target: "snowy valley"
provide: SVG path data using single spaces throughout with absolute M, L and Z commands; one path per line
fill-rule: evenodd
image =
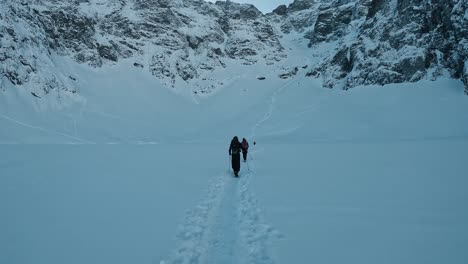
M 230 1 L 211 3 L 199 0 L 135 0 L 125 1 L 91 0 L 59 1 L 52 0 L 0 1 L 0 263 L 16 264 L 133 263 L 163 264 L 230 263 L 342 263 L 463 264 L 468 262 L 467 162 L 468 157 L 468 73 L 467 1 L 379 0 L 296 1 L 264 15 L 252 5 L 241 5 Z M 240 178 L 233 178 L 228 149 L 232 136 L 246 137 L 251 143 L 248 161 L 241 163 Z

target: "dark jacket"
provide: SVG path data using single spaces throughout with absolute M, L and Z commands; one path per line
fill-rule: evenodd
M 231 142 L 229 149 L 229 155 L 233 155 L 240 154 L 242 150 L 242 145 L 238 140 L 234 139 Z

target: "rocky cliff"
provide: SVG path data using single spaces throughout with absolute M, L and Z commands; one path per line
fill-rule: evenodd
M 214 4 L 199 0 L 79 0 L 69 1 L 47 0 L 0 0 L 0 89 L 23 86 L 31 91 L 34 96 L 40 97 L 52 92 L 71 95 L 77 92 L 75 81 L 79 77 L 57 68 L 54 62 L 54 56 L 67 57 L 90 67 L 111 66 L 130 59 L 133 66 L 149 71 L 168 86 L 176 86 L 178 82 L 188 82 L 202 78 L 217 69 L 229 67 L 232 63 L 240 65 L 282 65 L 288 56 L 289 44 L 285 37 L 294 34 L 307 41 L 309 49 L 304 55 L 313 58 L 314 63 L 307 65 L 307 76 L 323 79 L 323 87 L 347 89 L 360 85 L 414 82 L 423 79 L 435 79 L 446 74 L 463 81 L 468 94 L 468 14 L 466 1 L 394 0 L 337 0 L 329 1 L 297 0 L 288 6 L 280 6 L 269 14 L 263 14 L 252 5 L 218 1 Z M 215 81 L 194 89 L 195 93 L 209 93 L 217 87 Z M 291 70 L 304 65 L 287 65 Z
M 327 1 L 297 0 L 288 7 L 282 5 L 269 16 L 280 17 L 282 31 L 285 35 L 292 31 L 302 32 L 309 41 L 310 51 L 323 59 L 309 71 L 308 76 L 319 76 L 323 78 L 325 87 L 340 87 L 347 89 L 360 85 L 397 83 L 404 82 L 415 82 L 424 78 L 435 79 L 447 73 L 454 78 L 462 79 L 468 88 L 466 65 L 468 65 L 468 14 L 466 1 L 410 0 L 363 0 L 359 1 L 345 0 Z M 333 47 L 332 53 L 328 51 Z

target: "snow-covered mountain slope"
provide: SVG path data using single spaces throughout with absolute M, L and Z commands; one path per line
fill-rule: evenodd
M 54 66 L 52 55 L 68 56 L 81 63 L 94 67 L 119 64 L 123 61 L 131 61 L 132 67 L 151 73 L 165 84 L 172 87 L 188 82 L 193 86 L 193 92 L 208 93 L 221 84 L 209 77 L 212 70 L 222 68 L 231 61 L 241 64 L 249 65 L 257 63 L 268 64 L 278 61 L 284 56 L 284 50 L 272 28 L 258 10 L 254 6 L 223 3 L 212 4 L 201 1 L 138 0 L 130 1 L 105 1 L 99 0 L 70 2 L 41 0 L 27 2 L 2 0 L 2 8 L 0 12 L 2 41 L 0 47 L 0 53 L 2 81 L 1 86 L 3 90 L 10 86 L 25 86 L 37 95 L 42 96 L 54 89 L 73 93 L 77 91 L 76 82 L 82 76 L 74 76 Z M 192 79 L 203 80 L 200 85 L 190 83 Z
M 467 39 L 468 18 L 466 1 L 383 1 L 379 0 L 329 1 L 297 0 L 288 6 L 281 6 L 270 14 L 264 15 L 251 5 L 220 1 L 215 4 L 198 0 L 175 1 L 157 0 L 109 1 L 104 0 L 72 1 L 36 0 L 32 1 L 2 0 L 0 11 L 0 90 L 24 88 L 30 92 L 29 97 L 43 97 L 49 94 L 62 98 L 79 97 L 79 81 L 83 78 L 57 67 L 56 56 L 65 56 L 93 68 L 122 65 L 150 73 L 166 86 L 187 89 L 196 94 L 209 94 L 223 87 L 223 83 L 211 77 L 213 72 L 225 68 L 234 75 L 238 65 L 270 65 L 253 70 L 259 77 L 272 72 L 282 79 L 298 74 L 296 69 L 304 67 L 307 71 L 299 74 L 322 78 L 324 87 L 337 87 L 346 89 L 361 85 L 413 82 L 424 79 L 434 80 L 441 76 L 450 76 L 463 81 L 467 87 Z M 288 58 L 300 52 L 307 64 Z M 305 43 L 310 47 L 303 52 Z

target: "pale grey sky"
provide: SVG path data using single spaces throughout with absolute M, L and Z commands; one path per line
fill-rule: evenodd
M 243 3 L 247 3 L 255 5 L 258 9 L 264 13 L 266 13 L 270 12 L 280 5 L 282 4 L 286 4 L 287 5 L 293 2 L 295 0 L 232 0 L 232 2 Z M 216 2 L 216 0 L 207 0 L 211 2 Z

